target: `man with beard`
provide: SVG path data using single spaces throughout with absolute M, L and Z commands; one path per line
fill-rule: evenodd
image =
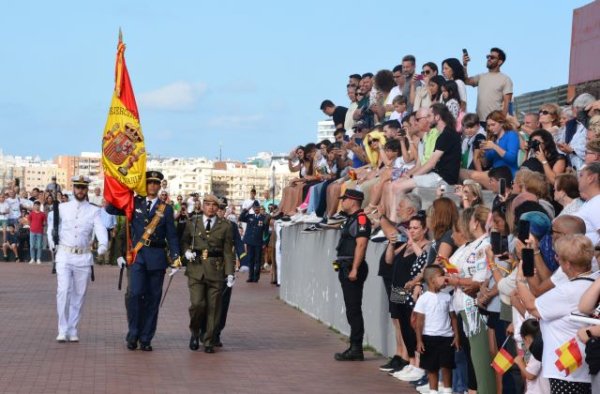
M 103 255 L 107 250 L 108 238 L 106 230 L 100 218 L 100 209 L 90 204 L 86 199 L 90 180 L 86 177 L 80 176 L 72 178 L 74 199 L 59 206 L 59 245 L 54 245 L 52 234 L 54 219 L 54 215 L 50 212 L 47 229 L 48 240 L 51 250 L 56 248 L 57 300 L 58 324 L 58 335 L 56 340 L 61 343 L 68 341 L 73 342 L 79 342 L 78 329 L 81 309 L 83 305 L 88 282 L 91 276 L 93 261 L 91 246 L 94 235 L 98 241 L 98 254 Z
M 497 110 L 501 110 L 506 116 L 513 93 L 513 83 L 511 79 L 500 71 L 500 67 L 505 63 L 506 55 L 504 51 L 498 48 L 492 48 L 487 56 L 486 67 L 490 70 L 486 73 L 476 75 L 472 77 L 467 77 L 467 66 L 470 59 L 467 54 L 463 54 L 463 63 L 465 74 L 465 84 L 478 87 L 477 106 L 476 112 L 480 120 L 485 120 L 490 112 Z

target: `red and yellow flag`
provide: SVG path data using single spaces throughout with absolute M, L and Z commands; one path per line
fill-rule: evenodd
M 566 377 L 580 367 L 583 363 L 583 358 L 578 344 L 576 338 L 572 338 L 572 339 L 565 343 L 555 350 L 556 355 L 557 354 L 558 358 L 555 364 L 559 371 L 566 373 Z
M 459 272 L 458 267 L 450 262 L 448 259 L 442 256 L 438 256 L 437 258 L 438 264 L 442 266 L 447 273 L 448 274 L 458 274 Z
M 142 196 L 146 195 L 145 175 L 146 171 L 146 154 L 144 138 L 141 129 L 136 101 L 124 58 L 125 45 L 122 39 L 122 34 L 119 30 L 119 36 L 115 69 L 115 86 L 102 141 L 102 160 L 105 178 L 104 183 L 104 197 L 107 202 L 119 209 L 124 210 L 128 219 L 132 218 L 134 192 Z
M 510 369 L 510 368 L 514 363 L 514 359 L 506 349 L 502 348 L 497 354 L 492 362 L 491 366 L 495 369 L 498 374 L 503 374 Z

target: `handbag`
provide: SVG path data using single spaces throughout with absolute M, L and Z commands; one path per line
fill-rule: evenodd
M 411 297 L 410 292 L 403 287 L 398 286 L 394 286 L 392 283 L 391 287 L 390 298 L 390 302 L 397 304 L 406 304 L 410 301 Z M 393 278 L 392 281 L 393 283 Z
M 395 304 L 399 304 L 404 305 L 409 303 L 412 299 L 411 294 L 408 290 L 401 286 L 394 286 L 395 268 L 392 273 L 392 282 L 389 301 Z M 406 245 L 400 253 L 404 253 Z

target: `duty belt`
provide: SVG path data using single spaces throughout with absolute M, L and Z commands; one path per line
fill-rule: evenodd
M 72 254 L 81 255 L 86 254 L 91 252 L 91 248 L 89 247 L 72 247 L 64 245 L 59 245 L 59 249 L 60 248 L 65 251 Z
M 145 247 L 154 248 L 164 248 L 168 245 L 167 244 L 164 240 L 148 240 L 150 239 L 146 240 L 143 243 Z
M 211 258 L 220 258 L 224 257 L 224 255 L 222 251 L 210 251 L 206 249 L 194 249 L 195 253 L 200 256 L 204 259 Z

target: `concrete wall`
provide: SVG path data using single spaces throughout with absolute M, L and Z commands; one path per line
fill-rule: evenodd
M 349 336 L 349 326 L 346 319 L 343 297 L 337 273 L 333 271 L 332 262 L 335 258 L 335 253 L 340 231 L 330 230 L 309 234 L 302 234 L 303 225 L 282 228 L 282 257 L 280 298 L 290 305 L 297 307 L 305 313 Z M 363 301 L 363 314 L 365 322 L 365 342 L 381 353 L 387 355 L 394 355 L 395 343 L 393 331 L 388 311 L 388 302 L 382 280 L 377 274 L 380 257 L 387 245 L 369 242 L 366 259 L 369 269 L 369 274 L 364 288 Z

